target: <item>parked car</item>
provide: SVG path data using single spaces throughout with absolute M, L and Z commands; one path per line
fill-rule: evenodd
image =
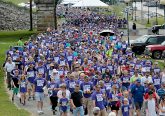
M 156 34 L 159 34 L 159 29 L 165 29 L 165 24 L 161 25 L 154 25 L 152 28 L 152 32 Z
M 137 40 L 130 41 L 130 44 L 133 52 L 140 55 L 140 54 L 144 53 L 145 47 L 148 45 L 153 45 L 160 44 L 165 41 L 165 35 L 146 35 L 142 36 L 136 39 Z
M 165 40 L 164 42 L 158 45 L 150 45 L 146 46 L 145 53 L 146 53 L 152 57 L 152 58 L 157 59 L 161 59 L 162 58 L 162 54 L 165 49 Z

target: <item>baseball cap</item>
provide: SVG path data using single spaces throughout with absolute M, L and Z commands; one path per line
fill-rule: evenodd
M 139 79 L 135 80 L 139 83 L 141 82 L 141 79 Z
M 57 73 L 59 72 L 55 69 L 53 69 L 53 73 Z
M 128 99 L 126 98 L 122 99 L 125 101 L 128 101 Z
M 60 78 L 64 78 L 64 75 L 60 75 Z

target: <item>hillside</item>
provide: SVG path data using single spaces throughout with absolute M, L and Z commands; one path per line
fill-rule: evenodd
M 5 2 L 1 0 L 0 1 L 0 20 L 1 18 L 0 23 L 0 30 L 16 30 L 29 29 L 30 24 L 29 21 L 30 23 L 29 18 L 30 20 L 29 16 L 30 18 L 29 14 L 29 10 L 25 9 L 26 8 L 21 8 L 14 4 L 13 3 Z M 35 21 L 36 17 L 37 16 L 33 15 L 34 21 L 34 25 L 36 24 Z M 21 1 L 23 0 L 19 0 Z
M 20 3 L 25 2 L 23 3 L 28 2 L 30 1 L 28 0 L 1 0 L 5 2 L 10 2 L 16 5 L 18 5 Z

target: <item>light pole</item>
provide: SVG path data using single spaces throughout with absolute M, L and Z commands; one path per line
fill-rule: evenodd
M 135 22 L 136 20 L 136 9 L 137 11 L 136 6 L 136 0 L 135 1 Z
M 143 23 L 143 0 L 141 0 L 141 23 Z
M 130 1 L 131 0 L 125 0 L 125 2 L 127 5 L 126 9 L 125 10 L 127 14 L 127 27 L 128 39 L 128 46 L 130 46 L 130 41 L 129 34 L 130 36 L 129 31 L 129 12 L 128 5 Z
M 158 0 L 156 0 L 156 25 L 158 25 L 158 21 L 157 10 L 158 4 Z
M 149 12 L 150 14 L 149 8 L 149 4 L 148 7 L 148 25 L 150 23 L 149 18 L 150 18 L 149 15 L 150 17 Z
M 130 20 L 133 20 L 134 8 L 133 6 L 134 0 L 132 0 L 132 19 Z
M 164 23 L 165 21 L 165 0 L 160 0 L 160 4 L 164 6 Z
M 32 13 L 33 15 L 32 8 L 32 0 L 30 0 L 30 30 L 28 31 L 33 31 L 33 18 Z

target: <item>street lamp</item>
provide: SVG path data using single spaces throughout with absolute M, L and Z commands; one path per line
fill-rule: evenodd
M 32 31 L 33 29 L 33 18 L 32 13 L 33 15 L 32 8 L 32 0 L 30 0 L 30 30 L 28 31 Z
M 157 10 L 158 4 L 158 0 L 156 0 L 156 25 L 158 25 L 158 21 Z
M 160 4 L 164 6 L 164 23 L 165 21 L 165 0 L 160 0 Z
M 137 11 L 136 6 L 136 0 L 135 1 L 135 22 L 136 20 L 136 9 Z
M 150 14 L 149 8 L 149 4 L 148 7 L 148 25 L 150 23 L 149 18 L 150 18 L 149 15 L 150 17 L 149 12 Z
M 126 5 L 127 3 L 127 8 L 125 10 L 127 14 L 127 27 L 128 39 L 128 46 L 130 46 L 130 42 L 129 33 L 129 12 L 128 5 L 130 1 L 131 0 L 125 0 Z
M 134 12 L 133 5 L 134 0 L 132 0 L 132 19 L 130 20 L 133 20 L 133 16 Z
M 143 21 L 143 0 L 141 0 L 141 24 Z

